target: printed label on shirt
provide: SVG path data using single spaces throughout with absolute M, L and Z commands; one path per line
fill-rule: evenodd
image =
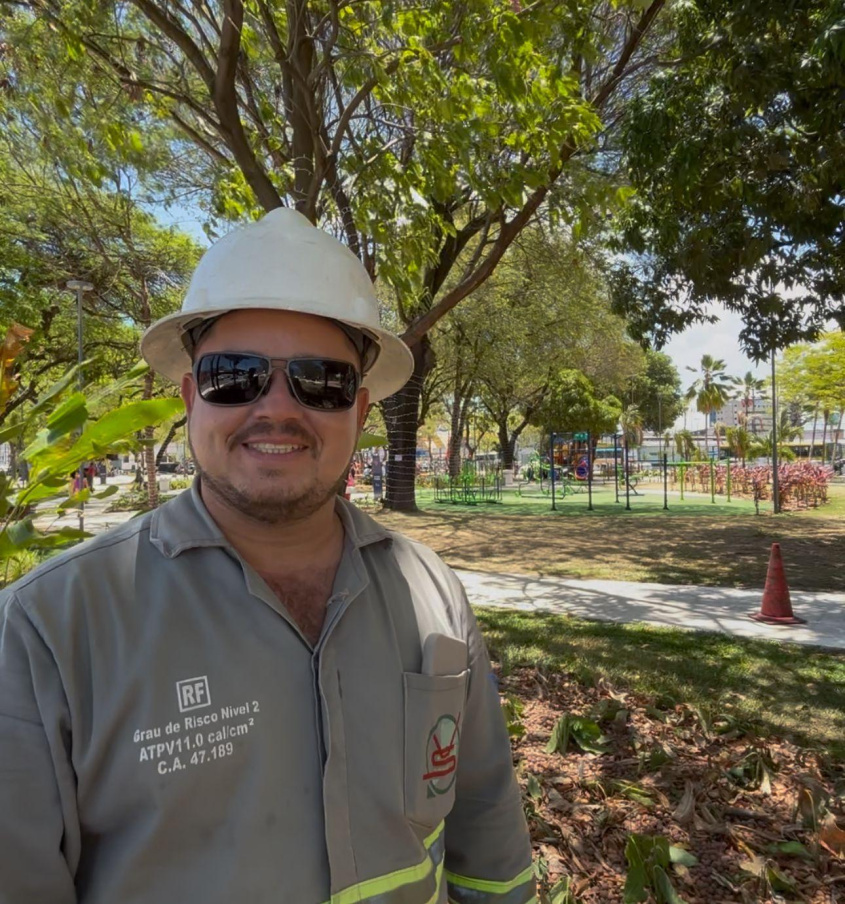
M 210 706 L 211 702 L 207 675 L 176 682 L 176 687 L 179 706 L 179 711 L 184 713 L 193 710 Z
M 455 780 L 460 736 L 459 726 L 461 715 L 456 718 L 449 714 L 443 714 L 437 721 L 429 734 L 426 753 L 427 770 L 422 777 L 427 784 L 427 797 L 448 793 Z
M 245 701 L 212 709 L 207 676 L 176 682 L 177 696 L 181 717 L 158 726 L 134 730 L 133 742 L 138 748 L 138 762 L 150 764 L 159 775 L 166 775 L 233 756 L 241 740 L 247 737 L 256 727 L 260 706 L 258 700 Z

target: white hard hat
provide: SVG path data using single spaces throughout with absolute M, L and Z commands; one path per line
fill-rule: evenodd
M 277 208 L 256 222 L 226 235 L 205 253 L 193 275 L 180 312 L 163 318 L 148 328 L 141 340 L 141 354 L 154 370 L 178 383 L 192 365 L 185 334 L 205 321 L 239 309 L 289 310 L 324 317 L 364 335 L 378 348 L 374 361 L 366 367 L 362 386 L 369 388 L 371 401 L 378 401 L 401 389 L 413 371 L 413 358 L 407 345 L 394 334 L 380 328 L 377 299 L 371 281 L 362 264 L 348 248 L 327 233 L 313 226 L 304 216 L 289 208 Z

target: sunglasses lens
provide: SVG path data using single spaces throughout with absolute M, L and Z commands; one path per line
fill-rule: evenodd
M 293 359 L 288 362 L 288 371 L 291 388 L 298 401 L 305 407 L 323 410 L 343 410 L 351 408 L 354 404 L 358 387 L 358 375 L 354 365 L 347 362 L 324 359 Z
M 269 361 L 259 356 L 227 353 L 203 355 L 196 364 L 196 377 L 199 394 L 202 399 L 212 404 L 223 405 L 241 405 L 255 401 L 262 392 L 269 372 Z

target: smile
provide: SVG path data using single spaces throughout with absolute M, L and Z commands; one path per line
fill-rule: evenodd
M 307 447 L 302 445 L 263 443 L 246 443 L 247 447 L 252 450 L 265 454 L 272 455 L 282 455 L 305 450 Z

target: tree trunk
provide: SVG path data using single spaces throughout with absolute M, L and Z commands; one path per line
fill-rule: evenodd
M 450 431 L 447 462 L 449 477 L 456 480 L 460 475 L 461 461 L 461 447 L 463 430 L 462 407 L 462 401 L 457 394 L 457 386 L 452 407 L 450 422 Z
M 514 468 L 514 457 L 517 434 L 509 434 L 507 421 L 497 424 L 498 439 L 501 450 L 502 458 L 502 467 L 506 470 Z
M 187 415 L 172 424 L 163 442 L 155 459 L 156 468 L 161 464 L 169 444 L 173 439 L 177 431 L 185 425 L 187 421 Z
M 158 504 L 158 489 L 156 479 L 156 461 L 154 445 L 154 427 L 150 426 L 144 429 L 145 444 L 142 451 L 142 459 L 147 481 L 148 501 L 150 508 L 155 508 Z M 154 374 L 150 369 L 144 377 L 143 399 L 148 400 L 152 398 Z
M 810 448 L 808 458 L 808 460 L 811 460 L 814 454 L 815 441 L 816 435 L 817 420 L 818 414 L 818 406 L 815 406 L 813 413 L 813 425 Z
M 398 511 L 416 511 L 415 492 L 415 472 L 418 411 L 423 382 L 431 363 L 428 338 L 424 337 L 411 348 L 414 359 L 414 370 L 409 380 L 403 388 L 382 402 L 382 411 L 388 434 L 388 459 L 386 469 L 386 491 L 384 499 L 384 507 Z
M 821 464 L 824 465 L 826 458 L 826 444 L 827 430 L 829 418 L 829 413 L 826 409 L 823 413 L 823 430 L 821 448 Z
M 13 440 L 10 444 L 9 471 L 11 484 L 14 487 L 18 478 L 18 454 L 19 448 L 17 440 Z

